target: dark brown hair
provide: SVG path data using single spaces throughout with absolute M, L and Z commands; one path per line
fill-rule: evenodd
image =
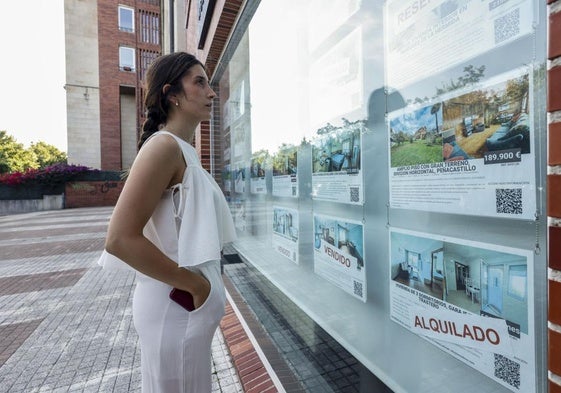
M 146 92 L 144 101 L 147 118 L 142 127 L 142 134 L 138 146 L 139 150 L 143 144 L 153 133 L 158 131 L 160 125 L 166 123 L 170 104 L 168 99 L 169 95 L 178 93 L 182 90 L 181 80 L 193 66 L 198 65 L 204 66 L 201 62 L 192 55 L 185 52 L 177 52 L 158 57 L 150 66 L 147 71 L 145 85 Z M 163 88 L 167 83 L 171 86 L 164 95 Z

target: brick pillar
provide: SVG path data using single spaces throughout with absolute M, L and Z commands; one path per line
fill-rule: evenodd
M 547 213 L 549 217 L 548 237 L 548 289 L 548 353 L 549 393 L 561 393 L 561 39 L 561 0 L 548 0 L 549 31 L 548 36 L 548 56 L 550 63 L 548 74 L 547 109 L 549 113 L 548 136 L 548 164 L 547 187 Z
M 210 135 L 211 131 L 210 122 L 202 122 L 200 128 L 200 134 L 198 135 L 200 138 L 200 144 L 197 145 L 197 148 L 201 162 L 203 168 L 210 172 L 211 166 L 211 158 L 210 154 L 211 144 L 211 140 Z

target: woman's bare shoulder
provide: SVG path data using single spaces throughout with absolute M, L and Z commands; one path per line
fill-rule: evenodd
M 166 134 L 158 134 L 149 139 L 142 147 L 138 153 L 136 160 L 143 160 L 147 159 L 151 161 L 160 162 L 170 164 L 170 160 L 176 161 L 174 160 L 182 161 L 182 152 L 180 146 L 173 136 Z

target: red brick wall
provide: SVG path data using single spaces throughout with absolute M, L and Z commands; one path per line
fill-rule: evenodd
M 141 24 L 138 10 L 141 8 L 147 11 L 159 14 L 160 10 L 159 6 L 153 5 L 132 0 L 98 0 L 98 27 L 99 73 L 100 103 L 100 128 L 101 170 L 122 170 L 121 149 L 120 108 L 120 86 L 132 87 L 136 89 L 138 115 L 142 112 L 141 105 L 142 101 L 139 76 L 140 54 L 136 49 L 136 72 L 119 70 L 119 46 L 127 46 L 133 48 L 138 48 L 160 52 L 160 45 L 141 43 L 138 38 Z M 120 31 L 118 27 L 118 5 L 128 6 L 135 9 L 135 32 Z
M 82 182 L 71 182 L 66 184 L 65 191 L 65 208 L 93 207 L 104 206 L 114 206 L 116 203 L 124 184 L 122 181 L 84 181 Z
M 135 47 L 136 39 L 136 34 L 120 31 L 118 27 L 118 4 L 134 7 L 134 0 L 125 0 L 121 1 L 111 0 L 98 0 L 98 30 L 100 109 L 101 170 L 121 170 L 120 104 L 120 94 L 119 89 L 120 85 L 136 86 L 136 76 L 135 72 L 119 71 L 119 45 Z
M 548 129 L 548 162 L 547 191 L 547 213 L 549 217 L 548 261 L 549 269 L 548 318 L 549 322 L 548 347 L 549 393 L 561 393 L 561 39 L 561 0 L 548 0 L 549 16 L 549 23 L 548 56 L 551 61 L 548 77 L 547 107 L 550 121 Z
M 197 151 L 199 155 L 201 162 L 202 166 L 209 172 L 211 168 L 211 156 L 210 152 L 211 140 L 210 136 L 211 128 L 209 122 L 201 123 L 200 130 L 197 136 Z

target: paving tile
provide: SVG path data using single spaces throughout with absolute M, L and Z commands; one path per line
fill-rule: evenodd
M 41 319 L 25 322 L 3 325 L 0 326 L 0 367 L 10 358 L 36 328 L 43 321 Z
M 127 272 L 107 272 L 97 266 L 96 262 L 103 246 L 103 237 L 99 233 L 106 230 L 111 208 L 90 208 L 22 215 L 15 217 L 0 217 L 0 306 L 0 393 L 65 392 L 98 392 L 139 393 L 141 384 L 139 343 L 132 321 L 132 297 L 135 281 L 134 274 Z M 214 337 L 212 352 L 213 369 L 222 372 L 212 375 L 218 383 L 216 393 L 243 391 L 220 328 Z M 18 242 L 26 247 L 17 246 Z
M 318 392 L 325 393 L 347 391 L 360 391 L 362 379 L 369 373 L 364 371 L 363 366 L 326 332 L 317 325 L 259 272 L 245 263 L 231 265 L 224 265 L 225 281 L 231 296 L 234 300 L 283 386 L 287 392 Z M 376 392 L 385 393 L 391 392 L 389 388 L 381 387 Z
M 20 275 L 22 276 L 4 277 L 0 278 L 0 296 L 11 295 L 18 293 L 41 291 L 45 289 L 48 289 L 74 286 L 86 271 L 86 269 L 73 269 L 71 270 L 62 270 L 54 272 Z

